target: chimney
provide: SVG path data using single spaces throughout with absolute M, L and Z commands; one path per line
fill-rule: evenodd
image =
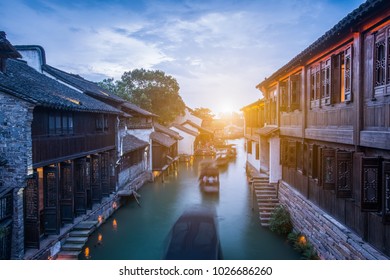
M 0 71 L 1 73 L 5 73 L 6 69 L 6 63 L 8 58 L 19 58 L 23 57 L 20 54 L 14 47 L 6 38 L 6 34 L 4 31 L 0 31 Z

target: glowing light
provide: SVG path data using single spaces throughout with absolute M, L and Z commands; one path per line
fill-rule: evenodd
M 103 219 L 103 216 L 99 215 L 98 218 L 98 222 L 101 223 L 102 223 Z
M 116 232 L 117 229 L 117 225 L 118 227 L 117 222 L 115 218 L 112 223 L 113 228 Z
M 84 251 L 84 254 L 85 258 L 89 259 L 90 257 L 90 251 L 89 247 L 86 247 Z
M 99 232 L 98 237 L 98 244 L 101 244 L 103 239 L 101 232 L 100 234 Z
M 114 201 L 112 205 L 112 208 L 115 209 L 117 208 L 117 203 Z
M 306 245 L 307 241 L 305 236 L 304 235 L 300 235 L 298 238 L 298 244 L 302 245 Z

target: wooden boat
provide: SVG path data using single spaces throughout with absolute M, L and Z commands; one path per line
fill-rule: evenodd
M 199 170 L 199 174 L 198 181 L 199 179 L 199 184 L 203 191 L 208 192 L 218 192 L 220 183 L 219 178 L 219 170 L 214 161 L 208 160 L 210 161 L 203 161 L 200 163 Z
M 164 259 L 171 260 L 205 260 L 222 259 L 222 252 L 219 239 L 215 217 L 212 211 L 202 210 L 203 211 L 198 210 L 194 211 L 189 211 L 182 214 L 173 226 L 168 236 L 168 245 L 165 254 Z

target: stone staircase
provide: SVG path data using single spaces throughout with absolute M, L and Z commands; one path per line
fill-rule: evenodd
M 268 228 L 272 213 L 279 204 L 279 200 L 277 194 L 275 186 L 269 183 L 269 178 L 264 176 L 265 177 L 256 177 L 252 178 L 252 191 L 254 196 L 254 200 L 259 212 L 259 216 L 261 225 Z
M 61 247 L 61 251 L 58 254 L 56 259 L 59 260 L 77 260 L 77 259 L 89 237 L 96 228 L 98 223 L 97 221 L 83 221 L 76 225 L 69 234 L 65 241 Z

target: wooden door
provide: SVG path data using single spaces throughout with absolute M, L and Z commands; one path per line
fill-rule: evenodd
M 383 222 L 386 224 L 390 224 L 390 161 L 387 161 L 383 162 Z
M 25 247 L 30 248 L 34 248 L 39 249 L 40 227 L 39 202 L 39 192 L 38 173 L 34 172 L 33 176 L 27 179 L 27 183 L 24 192 L 24 209 L 25 217 L 24 221 L 25 225 Z
M 57 164 L 52 166 L 44 167 L 44 228 L 45 234 L 59 234 L 60 230 L 59 204 L 59 187 L 58 168 Z
M 75 200 L 75 214 L 77 215 L 81 215 L 86 213 L 87 205 L 86 199 L 87 201 L 86 190 L 85 182 L 86 178 L 85 173 L 86 158 L 81 158 L 83 159 L 79 159 L 74 162 L 74 178 Z
M 109 154 L 110 153 L 106 152 L 101 155 L 101 157 L 100 172 L 101 176 L 102 196 L 108 196 L 110 192 L 110 188 L 109 165 Z
M 73 165 L 70 161 L 61 163 L 60 192 L 60 207 L 61 221 L 64 223 L 72 223 L 74 218 L 74 198 L 73 175 Z
M 102 195 L 101 178 L 100 168 L 100 164 L 101 158 L 100 160 L 100 155 L 94 155 L 92 156 L 91 157 L 91 187 L 92 199 L 92 203 L 100 203 Z

